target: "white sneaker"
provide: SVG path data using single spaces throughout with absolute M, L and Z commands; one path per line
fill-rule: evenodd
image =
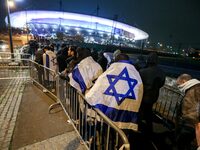
M 47 89 L 43 89 L 43 92 L 46 93 L 48 92 Z
M 70 119 L 66 121 L 68 122 L 66 123 L 72 123 Z

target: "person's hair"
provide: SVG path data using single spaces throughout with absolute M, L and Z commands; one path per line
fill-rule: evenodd
M 61 50 L 61 55 L 66 56 L 67 56 L 68 52 L 68 47 L 66 46 L 67 47 L 63 47 Z
M 69 46 L 69 47 L 71 51 L 76 51 L 77 47 L 78 46 L 73 45 Z
M 72 52 L 74 52 L 74 55 L 76 58 L 77 54 L 77 46 L 71 46 L 69 47 Z
M 158 63 L 158 56 L 156 52 L 152 52 L 148 54 L 147 59 L 147 65 L 157 65 Z
M 114 58 L 118 55 L 122 53 L 121 50 L 118 49 L 114 51 L 113 56 Z
M 192 79 L 192 76 L 188 74 L 181 74 L 177 79 L 177 81 L 184 81 L 182 80 L 187 81 L 188 81 Z
M 76 51 L 77 53 L 77 58 L 78 62 L 79 62 L 85 58 L 89 56 L 91 56 L 91 54 L 90 50 L 86 48 L 78 47 Z
M 48 46 L 44 46 L 43 48 L 44 53 L 45 51 L 44 52 L 45 49 L 49 50 L 52 49 Z
M 50 50 L 54 52 L 54 45 L 53 44 L 49 44 L 51 45 L 49 46 Z
M 61 45 L 61 49 L 65 47 L 67 47 L 67 45 L 68 44 L 64 43 Z
M 129 56 L 123 53 L 121 53 L 117 55 L 115 59 L 115 62 L 122 60 L 129 60 Z

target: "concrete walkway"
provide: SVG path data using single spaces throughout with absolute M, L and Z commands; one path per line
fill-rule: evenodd
M 59 108 L 52 114 L 48 114 L 48 108 L 54 101 L 40 90 L 25 79 L 16 80 L 15 78 L 11 80 L 6 80 L 0 81 L 0 140 L 0 149 L 3 150 L 27 149 L 48 150 L 60 150 L 64 149 L 66 150 L 87 149 L 82 145 L 80 144 L 79 139 L 71 124 L 67 124 L 67 118 L 61 108 Z
M 0 89 L 1 93 L 0 98 L 0 149 L 8 149 L 11 141 L 12 136 L 14 129 L 18 111 L 19 110 L 19 106 L 21 102 L 22 97 L 22 93 L 25 87 L 24 80 L 1 80 L 0 83 Z

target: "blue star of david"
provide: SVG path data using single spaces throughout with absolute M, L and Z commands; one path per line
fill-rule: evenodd
M 136 79 L 133 79 L 129 77 L 128 71 L 126 67 L 125 67 L 119 75 L 107 75 L 108 80 L 110 85 L 109 86 L 105 91 L 104 94 L 112 96 L 114 96 L 118 104 L 119 105 L 123 102 L 125 98 L 136 99 L 134 91 L 134 88 L 138 82 Z M 128 83 L 129 88 L 128 88 L 126 93 L 124 94 L 122 94 L 118 93 L 115 87 L 115 85 L 119 80 L 123 80 Z

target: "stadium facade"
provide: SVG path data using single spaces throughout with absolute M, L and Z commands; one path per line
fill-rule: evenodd
M 83 37 L 84 41 L 89 43 L 93 43 L 106 44 L 111 43 L 115 45 L 123 44 L 127 43 L 127 46 L 134 44 L 138 41 L 142 41 L 148 39 L 149 35 L 145 32 L 135 27 L 116 21 L 94 16 L 75 13 L 64 12 L 54 11 L 35 11 L 23 11 L 15 12 L 10 14 L 11 26 L 15 28 L 19 28 L 24 29 L 28 27 L 30 34 L 39 36 L 54 37 L 58 33 L 62 33 L 68 37 L 73 36 L 79 36 Z M 5 18 L 6 24 L 7 22 L 7 18 Z

